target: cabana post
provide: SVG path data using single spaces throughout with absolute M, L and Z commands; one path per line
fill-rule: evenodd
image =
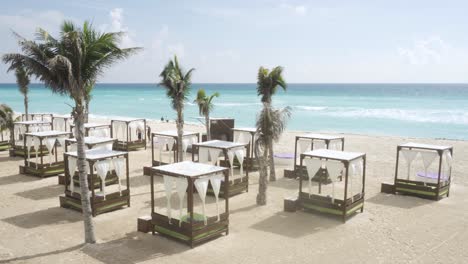
M 21 117 L 21 121 L 42 121 L 51 122 L 53 118 L 53 114 L 47 113 L 31 113 L 27 116 L 26 114 L 22 114 Z

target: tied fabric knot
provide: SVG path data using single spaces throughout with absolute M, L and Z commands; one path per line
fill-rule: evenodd
M 202 201 L 202 208 L 204 220 L 204 224 L 207 225 L 206 209 L 206 205 L 205 200 L 208 186 L 209 178 L 201 178 L 203 179 L 198 179 L 194 181 L 194 184 L 196 188 L 200 198 Z

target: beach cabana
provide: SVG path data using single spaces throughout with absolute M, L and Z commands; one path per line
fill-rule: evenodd
M 27 153 L 24 144 L 24 133 L 47 131 L 51 130 L 51 122 L 47 121 L 37 121 L 33 120 L 31 121 L 19 121 L 14 123 L 14 144 L 10 151 L 10 156 L 19 156 L 24 157 Z M 43 154 L 47 154 L 47 150 L 44 145 L 41 148 Z M 33 153 L 30 153 L 35 155 L 35 149 Z
M 240 127 L 238 128 L 234 128 L 232 129 L 233 133 L 233 141 L 237 143 L 247 143 L 249 147 L 249 154 L 247 159 L 246 157 L 246 167 L 250 170 L 251 170 L 255 167 L 257 167 L 255 163 L 254 149 L 256 137 L 257 129 L 255 128 Z
M 99 148 L 86 150 L 86 160 L 88 175 L 88 180 L 91 192 L 91 197 L 90 197 L 93 216 L 118 209 L 124 206 L 130 207 L 130 189 L 128 152 L 116 151 Z M 67 152 L 64 154 L 65 164 L 65 194 L 60 196 L 60 203 L 61 207 L 82 211 L 79 184 L 75 184 L 79 182 L 77 169 L 77 152 Z M 109 184 L 109 179 L 112 179 L 113 184 Z M 99 188 L 92 188 L 91 186 L 97 186 L 98 184 Z M 125 185 L 121 183 L 125 179 Z M 117 177 L 117 181 L 113 180 Z
M 53 118 L 53 114 L 47 113 L 29 113 L 28 115 L 24 114 L 21 115 L 21 121 L 42 121 L 51 122 Z
M 366 155 L 363 153 L 347 152 L 324 149 L 317 150 L 307 151 L 300 155 L 300 165 L 305 167 L 303 173 L 307 175 L 308 182 L 304 182 L 306 177 L 299 177 L 299 196 L 295 204 L 300 208 L 309 211 L 333 215 L 341 217 L 345 223 L 347 218 L 359 210 L 363 213 L 364 205 L 366 165 Z M 312 177 L 324 166 L 328 171 L 330 181 L 323 181 L 313 182 Z M 339 181 L 340 175 L 345 180 Z
M 57 175 L 64 172 L 64 164 L 63 159 L 59 161 L 57 149 L 58 146 L 65 146 L 64 141 L 71 136 L 71 132 L 56 131 L 50 130 L 52 131 L 46 131 L 26 133 L 24 135 L 24 148 L 27 154 L 24 157 L 24 165 L 20 167 L 20 173 L 36 176 L 43 178 L 44 177 Z M 41 146 L 45 146 L 49 155 L 47 158 Z M 31 153 L 31 149 L 35 149 L 32 155 Z
M 10 137 L 9 135 L 10 131 L 8 130 L 4 130 L 6 131 L 0 131 L 0 151 L 6 151 L 10 149 Z
M 293 171 L 287 170 L 284 171 L 284 176 L 288 178 L 296 178 L 300 168 L 305 169 L 299 166 L 300 158 L 300 154 L 310 150 L 324 149 L 337 150 L 344 150 L 344 136 L 337 136 L 322 134 L 317 134 L 309 133 L 307 134 L 299 135 L 295 137 L 294 158 L 294 166 Z M 322 170 L 318 173 L 321 174 L 326 173 L 326 170 Z
M 84 125 L 85 133 L 85 137 L 91 136 L 102 137 L 109 137 L 111 133 L 111 126 L 107 124 L 86 123 L 85 123 Z M 74 123 L 70 125 L 71 130 L 74 134 Z
M 233 141 L 233 137 L 232 128 L 233 128 L 235 123 L 235 119 L 231 118 L 221 117 L 210 117 L 209 119 L 211 138 L 213 141 L 214 139 L 228 141 Z M 198 117 L 195 119 L 197 119 L 205 126 L 206 126 L 205 117 Z M 207 137 L 204 133 L 202 136 L 202 141 L 206 141 Z
M 175 163 L 151 168 L 151 214 L 152 234 L 156 232 L 162 235 L 185 243 L 193 247 L 198 244 L 219 236 L 224 233 L 228 236 L 229 230 L 229 195 L 224 200 L 224 213 L 221 209 L 222 203 L 218 197 L 221 187 L 222 180 L 226 182 L 229 180 L 229 173 L 227 168 L 200 163 L 196 163 L 189 161 Z M 154 175 L 163 177 L 165 196 L 165 205 L 159 206 L 156 211 L 154 180 Z M 212 204 L 207 205 L 206 200 L 207 188 L 211 184 L 215 192 L 215 206 L 216 210 L 212 210 Z M 195 198 L 197 195 L 201 201 L 201 214 L 195 212 Z M 229 190 L 224 184 L 224 193 L 229 194 Z M 186 203 L 186 208 L 184 211 L 184 200 Z M 177 196 L 177 202 L 172 198 Z M 216 212 L 212 215 L 210 212 Z M 173 206 L 175 209 L 173 213 Z
M 111 122 L 111 137 L 116 138 L 117 140 L 114 146 L 114 149 L 119 150 L 123 150 L 127 151 L 136 150 L 140 148 L 146 148 L 147 137 L 146 132 L 147 127 L 146 123 L 146 119 L 112 119 Z
M 195 154 L 197 152 L 198 162 L 211 164 L 212 165 L 219 165 L 220 163 L 224 163 L 223 165 L 230 168 L 229 173 L 230 177 L 228 182 L 229 190 L 229 194 L 231 197 L 246 191 L 248 192 L 249 174 L 247 169 L 244 170 L 244 159 L 249 156 L 248 153 L 248 143 L 239 143 L 217 140 L 208 141 L 193 144 L 192 153 L 192 161 L 195 161 Z M 238 174 L 234 173 L 234 169 L 236 162 L 240 169 Z M 209 193 L 213 193 L 212 185 L 210 185 Z M 224 198 L 224 191 L 219 194 Z M 222 190 L 223 188 L 226 182 L 222 182 Z M 219 160 L 220 155 L 225 160 Z
M 151 150 L 152 166 L 156 166 L 168 164 L 175 162 L 178 162 L 178 153 L 177 146 L 178 142 L 177 135 L 177 131 L 169 130 L 171 131 L 164 131 L 151 133 Z M 200 134 L 197 132 L 184 131 L 183 138 L 183 148 L 184 155 L 192 144 L 200 141 Z M 149 175 L 149 169 L 152 167 L 144 167 L 144 175 Z M 169 152 L 168 158 L 164 162 L 163 153 Z
M 63 132 L 71 131 L 72 118 L 69 116 L 58 116 L 54 115 L 52 118 L 52 129 L 56 131 L 65 131 Z
M 415 143 L 406 143 L 397 146 L 396 163 L 395 176 L 393 185 L 382 183 L 382 191 L 390 193 L 398 193 L 415 196 L 428 199 L 439 200 L 445 196 L 449 196 L 451 180 L 452 163 L 453 155 L 453 147 L 449 146 L 443 146 Z M 404 164 L 401 160 L 405 160 Z

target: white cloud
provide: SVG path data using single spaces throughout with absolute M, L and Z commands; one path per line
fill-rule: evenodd
M 429 64 L 440 63 L 443 58 L 446 54 L 448 49 L 448 45 L 438 36 L 433 36 L 428 38 L 420 40 L 414 41 L 413 46 L 409 48 L 398 48 L 398 54 L 402 57 L 409 63 L 413 65 L 425 65 Z
M 183 58 L 185 55 L 185 49 L 183 44 L 181 43 L 176 43 L 178 44 L 174 44 L 168 45 L 167 49 L 170 55 L 172 56 L 177 55 L 178 58 Z
M 124 20 L 123 13 L 124 15 L 124 10 L 121 8 L 115 8 L 110 11 L 109 15 L 111 20 L 111 30 L 115 32 L 123 32 L 127 33 L 123 35 L 121 40 L 121 44 L 123 48 L 125 48 L 137 46 L 136 43 L 130 35 L 133 33 L 129 31 L 128 27 L 125 26 L 123 22 Z
M 280 6 L 280 8 L 284 9 L 296 15 L 302 16 L 306 15 L 307 11 L 307 7 L 303 5 L 293 5 L 285 3 L 282 3 Z

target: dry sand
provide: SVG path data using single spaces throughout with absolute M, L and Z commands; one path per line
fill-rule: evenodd
M 278 167 L 279 180 L 268 185 L 268 205 L 260 207 L 255 204 L 258 174 L 251 174 L 250 191 L 230 199 L 230 234 L 219 238 L 192 249 L 180 243 L 158 236 L 136 232 L 136 218 L 150 213 L 149 177 L 142 175 L 142 167 L 150 164 L 150 149 L 130 153 L 132 207 L 97 216 L 94 220 L 98 244 L 83 246 L 83 226 L 80 214 L 72 210 L 60 208 L 58 196 L 63 193 L 64 187 L 57 184 L 57 177 L 42 179 L 18 174 L 18 167 L 23 161 L 19 158 L 9 158 L 6 152 L 0 152 L 0 263 L 215 263 L 468 263 L 468 181 L 464 172 L 468 171 L 468 141 L 425 140 L 380 136 L 346 135 L 346 150 L 366 152 L 368 157 L 365 212 L 356 215 L 345 224 L 336 218 L 301 212 L 291 213 L 283 212 L 283 198 L 297 192 L 298 181 L 282 178 L 284 168 Z M 406 141 L 454 145 L 453 183 L 449 198 L 437 202 L 411 197 L 380 194 L 380 182 L 393 180 L 396 145 Z M 275 147 L 277 152 L 293 152 L 295 132 L 287 132 Z M 153 124 L 153 131 L 175 129 L 174 124 Z M 186 130 L 203 131 L 200 126 L 186 125 Z M 161 196 L 163 190 L 161 180 L 155 185 Z

